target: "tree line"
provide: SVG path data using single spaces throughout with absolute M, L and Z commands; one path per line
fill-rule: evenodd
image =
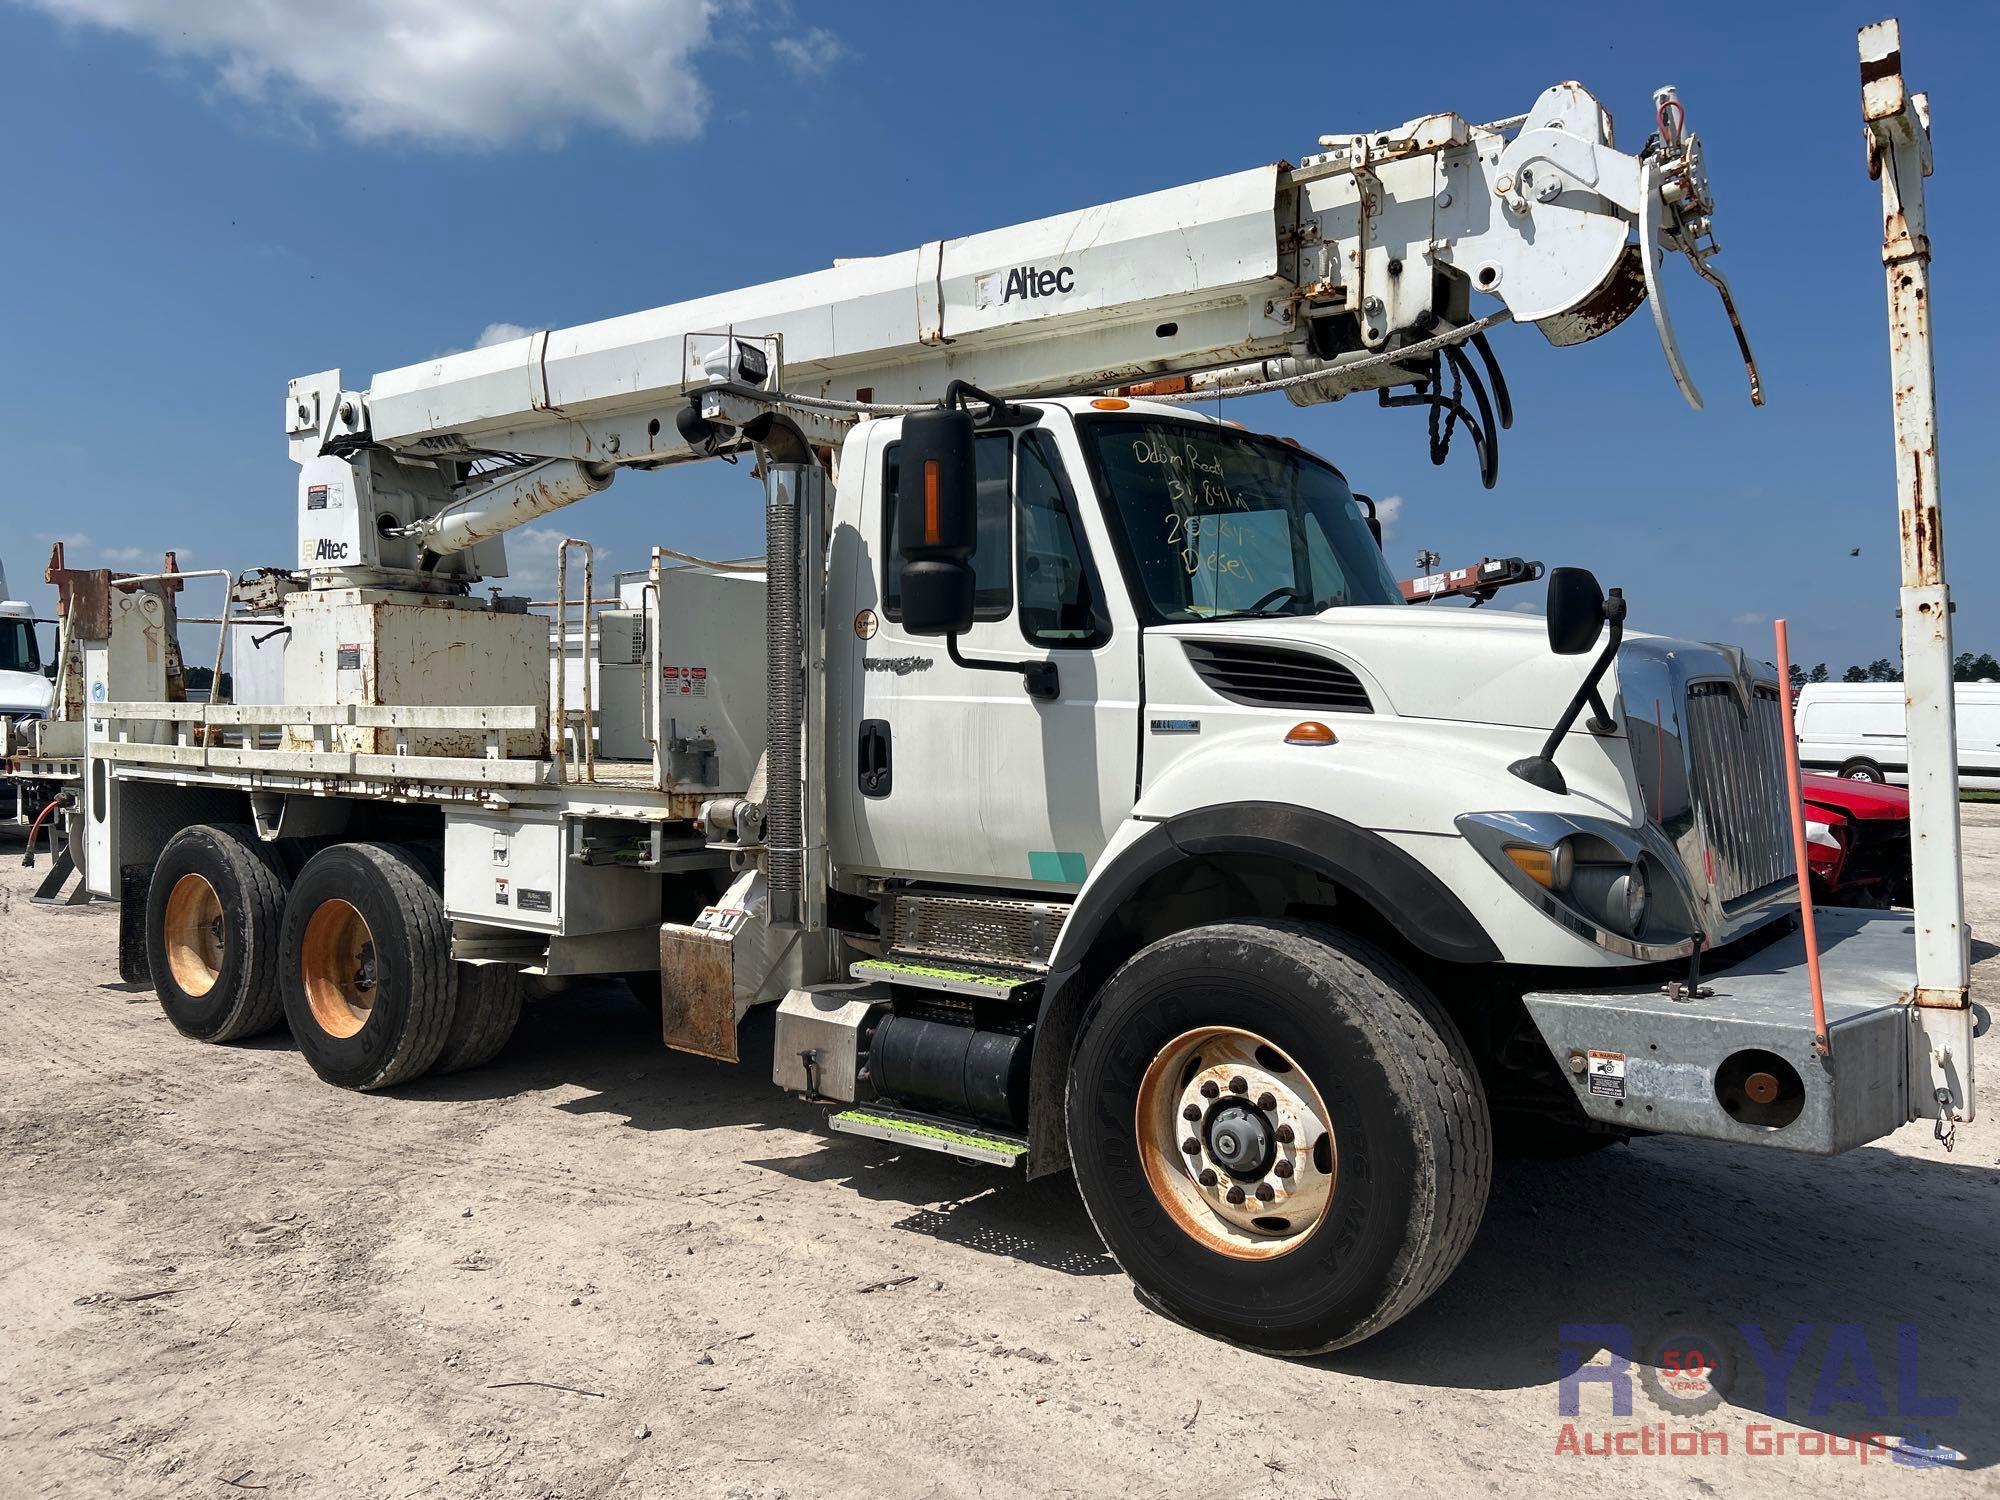
M 1953 679 L 1960 682 L 2000 681 L 2000 661 L 1990 652 L 1979 653 L 1961 652 L 1953 658 Z M 1901 662 L 1879 657 L 1865 666 L 1850 665 L 1839 680 L 1845 683 L 1886 683 L 1903 681 Z M 1832 680 L 1826 663 L 1819 663 L 1808 670 L 1794 663 L 1790 668 L 1790 681 L 1794 690 L 1809 683 L 1824 683 Z

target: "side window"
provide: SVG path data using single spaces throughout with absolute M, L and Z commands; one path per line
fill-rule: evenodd
M 1017 498 L 1020 517 L 1020 622 L 1024 636 L 1032 645 L 1069 648 L 1094 647 L 1109 638 L 1109 624 L 1099 585 L 1090 564 L 1055 446 L 1043 432 L 1031 431 L 1021 440 L 1018 450 Z
M 1011 438 L 1006 432 L 980 434 L 975 445 L 977 496 L 977 543 L 973 561 L 976 576 L 975 619 L 1004 619 L 1012 610 Z M 899 619 L 902 561 L 897 543 L 899 443 L 887 449 L 884 470 L 882 553 L 884 613 L 892 620 Z

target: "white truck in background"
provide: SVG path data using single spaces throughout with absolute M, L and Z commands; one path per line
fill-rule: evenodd
M 45 670 L 47 659 L 42 647 L 38 621 L 27 603 L 11 596 L 4 564 L 0 561 L 0 754 L 13 739 L 25 743 L 30 725 L 47 719 L 53 699 L 53 685 Z M 0 814 L 18 823 L 30 823 L 43 806 L 40 784 L 13 777 L 0 777 Z
M 359 390 L 330 371 L 291 382 L 283 416 L 299 471 L 297 559 L 250 582 L 248 608 L 281 616 L 281 702 L 178 702 L 142 643 L 173 634 L 173 590 L 160 579 L 58 569 L 67 644 L 85 689 L 72 723 L 87 765 L 72 826 L 89 890 L 121 901 L 121 958 L 187 1036 L 223 1043 L 287 1022 L 308 1064 L 329 1083 L 370 1090 L 491 1059 L 518 1017 L 522 976 L 658 972 L 665 1043 L 732 1062 L 747 1009 L 775 1004 L 774 1084 L 831 1106 L 834 1129 L 1042 1174 L 1069 1167 L 1110 1249 L 1155 1307 L 1217 1336 L 1292 1356 L 1366 1339 L 1442 1284 L 1481 1220 L 1495 1134 L 1565 1152 L 1651 1131 L 1830 1154 L 1972 1106 L 1969 1011 L 1912 1008 L 1908 920 L 1871 912 L 1823 917 L 1826 1036 L 1817 1036 L 1807 996 L 1775 674 L 1734 651 L 1625 631 L 1625 600 L 1574 568 L 1551 572 L 1548 620 L 1408 608 L 1381 556 L 1370 503 L 1326 460 L 1186 404 L 1275 389 L 1302 405 L 1372 390 L 1466 435 L 1489 484 L 1512 407 L 1484 333 L 1511 317 L 1563 345 L 1600 335 L 1650 299 L 1676 379 L 1694 400 L 1659 303 L 1662 255 L 1679 250 L 1719 286 L 1700 150 L 1670 89 L 1638 154 L 1618 152 L 1604 107 L 1573 82 L 1493 126 L 1441 113 L 1219 179 L 381 373 Z M 768 558 L 753 574 L 656 551 L 644 580 L 613 608 L 559 588 L 557 640 L 578 620 L 600 670 L 551 676 L 549 619 L 479 582 L 505 577 L 504 534 L 642 469 L 750 456 L 763 493 Z

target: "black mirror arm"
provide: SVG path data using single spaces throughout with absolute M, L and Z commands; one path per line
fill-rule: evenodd
M 1518 760 L 1509 766 L 1510 772 L 1537 787 L 1565 796 L 1568 785 L 1552 759 L 1587 703 L 1594 709 L 1595 717 L 1589 726 L 1594 733 L 1607 733 L 1615 728 L 1598 688 L 1615 658 L 1622 641 L 1626 606 L 1621 590 L 1613 589 L 1606 600 L 1605 613 L 1610 626 L 1605 646 L 1538 754 Z
M 1053 700 L 1060 696 L 1059 670 L 1053 661 L 1021 662 L 968 658 L 960 652 L 957 633 L 949 633 L 945 637 L 949 658 L 960 667 L 975 670 L 993 670 L 1017 673 L 1023 677 L 1029 697 L 1045 701 Z
M 1036 419 L 1033 412 L 1017 406 L 989 393 L 967 381 L 955 379 L 949 383 L 940 405 L 945 409 L 964 410 L 969 399 L 985 403 L 987 410 L 986 422 L 991 425 L 1011 426 L 1031 423 Z

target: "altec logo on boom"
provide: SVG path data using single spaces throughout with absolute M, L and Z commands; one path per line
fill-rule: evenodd
M 1014 300 L 1041 298 L 1072 292 L 1075 288 L 1074 268 L 1066 265 L 1052 270 L 1038 268 L 1032 265 L 1013 268 L 1008 273 L 1002 300 L 1003 304 Z

